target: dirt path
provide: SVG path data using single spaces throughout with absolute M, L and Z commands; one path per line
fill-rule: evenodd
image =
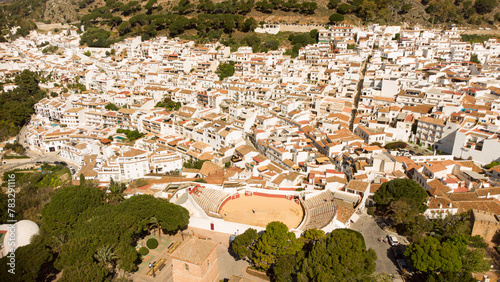
M 53 30 L 53 29 L 57 28 L 59 29 L 68 28 L 71 26 L 67 24 L 63 24 L 65 25 L 59 23 L 47 24 L 41 22 L 37 22 L 36 24 L 38 29 L 40 30 L 47 31 Z

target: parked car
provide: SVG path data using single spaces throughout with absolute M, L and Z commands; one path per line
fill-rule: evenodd
M 388 237 L 387 235 L 389 243 L 391 246 L 395 246 L 399 245 L 399 242 L 396 236 L 392 235 L 388 235 Z
M 403 259 L 405 258 L 403 249 L 401 248 L 402 246 L 400 245 L 398 246 L 391 247 L 393 253 L 396 259 Z
M 408 271 L 409 269 L 409 267 L 406 261 L 407 260 L 401 259 L 397 259 L 397 264 L 401 271 Z

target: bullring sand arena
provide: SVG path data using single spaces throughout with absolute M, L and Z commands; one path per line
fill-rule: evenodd
M 287 225 L 289 229 L 294 229 L 298 227 L 302 220 L 303 216 L 303 211 L 300 205 L 293 201 L 282 198 L 275 198 L 260 196 L 249 196 L 241 195 L 239 198 L 230 200 L 221 208 L 219 214 L 227 221 L 251 225 L 255 226 L 266 227 L 267 224 L 273 221 L 280 221 Z

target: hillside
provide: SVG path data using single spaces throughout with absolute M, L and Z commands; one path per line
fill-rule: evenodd
M 251 0 L 251 11 L 245 15 L 254 18 L 258 21 L 296 23 L 320 23 L 325 24 L 329 22 L 329 17 L 334 13 L 343 14 L 347 22 L 358 24 L 369 22 L 377 22 L 382 24 L 405 23 L 409 25 L 420 24 L 428 24 L 431 20 L 434 24 L 449 22 L 460 24 L 471 24 L 476 25 L 497 23 L 500 16 L 500 9 L 496 0 L 477 0 L 473 1 L 455 0 L 372 0 L 325 0 L 311 1 L 318 6 L 312 14 L 296 13 L 293 7 L 308 1 L 287 0 L 267 0 L 255 1 Z M 44 18 L 53 22 L 72 22 L 77 21 L 83 16 L 90 13 L 97 8 L 106 6 L 106 2 L 129 4 L 136 2 L 143 7 L 130 15 L 146 12 L 144 7 L 151 1 L 153 7 L 163 7 L 162 11 L 152 10 L 152 14 L 169 12 L 176 13 L 175 8 L 180 6 L 189 7 L 182 13 L 190 18 L 204 11 L 196 9 L 200 4 L 211 3 L 216 6 L 226 2 L 233 4 L 239 1 L 209 0 L 164 0 L 152 1 L 142 0 L 136 1 L 72 0 L 46 0 Z M 111 13 L 116 16 L 124 13 Z
M 323 0 L 316 1 L 298 0 L 137 0 L 124 0 L 12 0 L 0 6 L 0 26 L 3 30 L 2 36 L 8 34 L 6 27 L 18 25 L 24 28 L 18 34 L 22 35 L 34 27 L 32 20 L 41 20 L 47 23 L 71 23 L 78 26 L 83 25 L 87 31 L 83 42 L 91 46 L 106 46 L 125 37 L 139 35 L 146 39 L 157 35 L 166 34 L 172 36 L 189 36 L 200 41 L 227 38 L 236 32 L 249 33 L 261 23 L 339 24 L 340 23 L 358 25 L 373 23 L 385 24 L 397 24 L 409 27 L 417 25 L 425 27 L 452 23 L 496 28 L 500 19 L 500 8 L 496 0 L 476 0 L 472 1 L 456 0 Z

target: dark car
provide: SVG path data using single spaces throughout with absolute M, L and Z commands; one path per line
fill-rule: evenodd
M 396 246 L 391 248 L 394 255 L 396 259 L 403 259 L 405 258 L 403 248 L 402 250 L 401 246 Z
M 397 259 L 397 264 L 401 271 L 408 271 L 409 269 L 409 267 L 405 259 Z

